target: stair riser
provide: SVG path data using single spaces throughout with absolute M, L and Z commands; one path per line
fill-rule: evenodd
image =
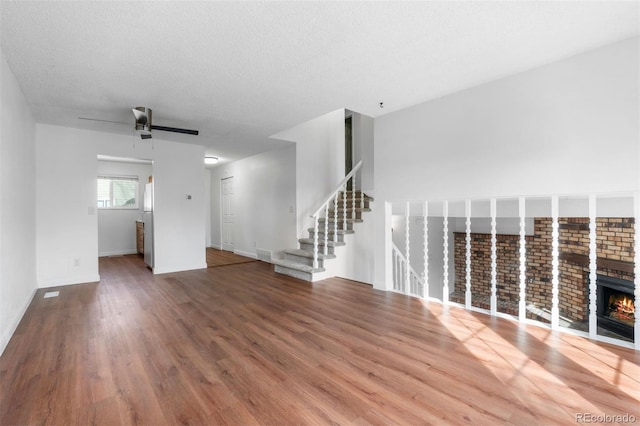
M 358 219 L 362 219 L 362 212 L 358 211 L 356 211 L 355 218 Z M 338 218 L 339 220 L 344 217 L 343 212 L 344 211 L 340 210 L 338 212 Z M 349 209 L 347 212 L 347 216 L 348 220 L 353 218 L 352 213 Z M 332 211 L 331 212 L 330 210 L 329 215 L 330 219 L 335 217 Z
M 319 232 L 318 235 L 318 241 L 323 243 L 324 239 L 324 232 Z M 344 242 L 344 235 L 342 234 L 337 234 L 337 241 L 340 242 Z M 314 232 L 309 230 L 308 235 L 309 233 L 309 238 L 314 238 Z M 331 234 L 327 237 L 329 241 L 334 241 L 333 238 L 333 234 Z
M 343 222 L 339 220 L 338 223 L 337 229 L 342 230 L 343 230 L 353 231 L 353 223 L 349 222 L 346 223 L 346 228 L 343 226 L 345 226 Z M 329 224 L 329 228 L 333 230 L 334 224 L 330 220 Z M 324 227 L 324 223 L 325 222 L 321 221 L 319 223 L 319 227 L 322 228 Z
M 308 251 L 313 252 L 313 245 L 311 244 L 303 243 L 299 243 L 300 249 Z M 330 246 L 328 248 L 328 254 L 334 254 L 334 248 Z M 323 247 L 318 246 L 318 253 L 323 253 Z
M 299 279 L 306 281 L 311 282 L 313 281 L 313 277 L 311 273 L 308 273 L 296 270 L 291 269 L 280 265 L 275 265 L 275 272 L 290 276 Z
M 370 209 L 369 200 L 364 199 L 364 206 L 362 205 L 360 199 L 356 199 L 356 209 L 365 207 L 363 208 Z M 353 207 L 353 203 L 352 199 L 347 199 L 347 209 L 352 209 Z M 344 209 L 344 205 L 343 200 L 340 199 L 338 202 L 338 209 Z M 334 206 L 335 205 L 331 204 L 330 203 L 329 207 L 331 210 Z
M 290 260 L 299 263 L 304 264 L 309 266 L 313 266 L 313 259 L 311 258 L 306 257 L 302 256 L 297 256 L 289 253 L 285 253 L 285 260 Z M 323 259 L 318 258 L 318 267 L 324 267 Z

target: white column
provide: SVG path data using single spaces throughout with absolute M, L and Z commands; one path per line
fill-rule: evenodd
M 636 192 L 634 195 L 634 217 L 635 221 L 634 225 L 635 235 L 634 243 L 635 247 L 634 253 L 635 270 L 634 268 L 635 278 L 634 280 L 635 284 L 634 299 L 636 316 L 635 314 L 634 334 L 635 332 L 634 346 L 636 350 L 640 350 L 640 315 L 636 314 L 640 311 L 640 193 Z
M 559 251 L 559 232 L 558 213 L 559 209 L 558 196 L 553 196 L 551 200 L 552 204 L 551 208 L 552 210 L 552 296 L 551 325 L 552 329 L 557 329 L 559 326 Z
M 405 256 L 406 260 L 405 277 L 405 294 L 411 294 L 411 290 L 410 286 L 411 282 L 410 277 L 410 203 L 408 202 L 406 203 L 405 230 Z
M 526 241 L 525 237 L 526 233 L 526 222 L 525 199 L 524 197 L 519 197 L 519 211 L 520 225 L 519 234 L 520 238 L 519 243 L 519 300 L 519 321 L 526 321 L 526 245 Z
M 465 204 L 466 228 L 466 249 L 465 256 L 466 260 L 465 277 L 466 281 L 465 298 L 465 305 L 468 310 L 471 306 L 472 297 L 471 288 L 471 201 L 466 199 Z
M 589 217 L 590 221 L 589 226 L 589 334 L 591 338 L 595 338 L 597 334 L 597 242 L 596 199 L 595 195 L 589 195 Z
M 491 315 L 495 315 L 497 312 L 497 236 L 496 224 L 497 204 L 495 197 L 490 199 L 491 229 L 491 272 L 490 309 Z
M 423 297 L 428 299 L 429 295 L 428 268 L 428 202 L 425 202 L 423 212 L 423 224 L 424 256 L 423 261 L 424 265 L 423 280 L 424 283 L 423 288 Z
M 443 304 L 447 304 L 449 300 L 449 290 L 448 267 L 448 259 L 449 255 L 448 250 L 448 201 L 445 200 L 443 203 L 443 234 L 444 232 L 443 241 L 443 267 Z

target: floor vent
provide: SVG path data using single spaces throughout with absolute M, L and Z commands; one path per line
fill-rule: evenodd
M 257 256 L 258 260 L 264 261 L 270 263 L 271 263 L 272 259 L 272 252 L 268 250 L 261 249 L 257 248 L 256 251 Z
M 57 297 L 59 296 L 59 291 L 53 291 L 49 292 L 45 292 L 44 297 L 44 298 L 48 298 Z

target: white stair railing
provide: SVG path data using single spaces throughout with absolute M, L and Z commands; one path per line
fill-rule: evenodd
M 333 223 L 333 237 L 332 242 L 338 242 L 338 216 L 339 196 L 342 190 L 344 193 L 342 202 L 343 214 L 342 221 L 344 230 L 346 230 L 348 217 L 347 214 L 347 183 L 352 179 L 352 200 L 351 219 L 356 219 L 356 174 L 363 165 L 361 160 L 340 182 L 335 189 L 325 200 L 312 216 L 314 223 L 313 254 L 313 269 L 318 268 L 318 259 L 319 239 L 318 235 L 319 227 L 319 222 L 324 212 L 325 223 L 324 226 L 323 251 L 324 256 L 328 254 L 329 218 L 329 204 L 332 203 L 334 211 Z M 360 208 L 364 207 L 363 193 L 361 193 Z
M 397 246 L 393 243 L 393 259 L 392 263 L 393 271 L 393 290 L 402 293 L 415 296 L 424 297 L 424 281 L 411 265 L 410 265 L 405 256 Z

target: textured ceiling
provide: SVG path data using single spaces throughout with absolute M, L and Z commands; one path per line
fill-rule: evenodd
M 1 0 L 1 47 L 38 122 L 128 134 L 133 126 L 78 120 L 87 117 L 134 123 L 130 107 L 143 105 L 153 109 L 154 124 L 199 129 L 200 137 L 164 133 L 155 137 L 208 146 L 206 151 L 227 161 L 286 145 L 268 136 L 336 109 L 345 108 L 374 117 L 525 70 L 613 42 L 638 35 L 638 2 L 239 2 L 92 2 L 18 2 Z

